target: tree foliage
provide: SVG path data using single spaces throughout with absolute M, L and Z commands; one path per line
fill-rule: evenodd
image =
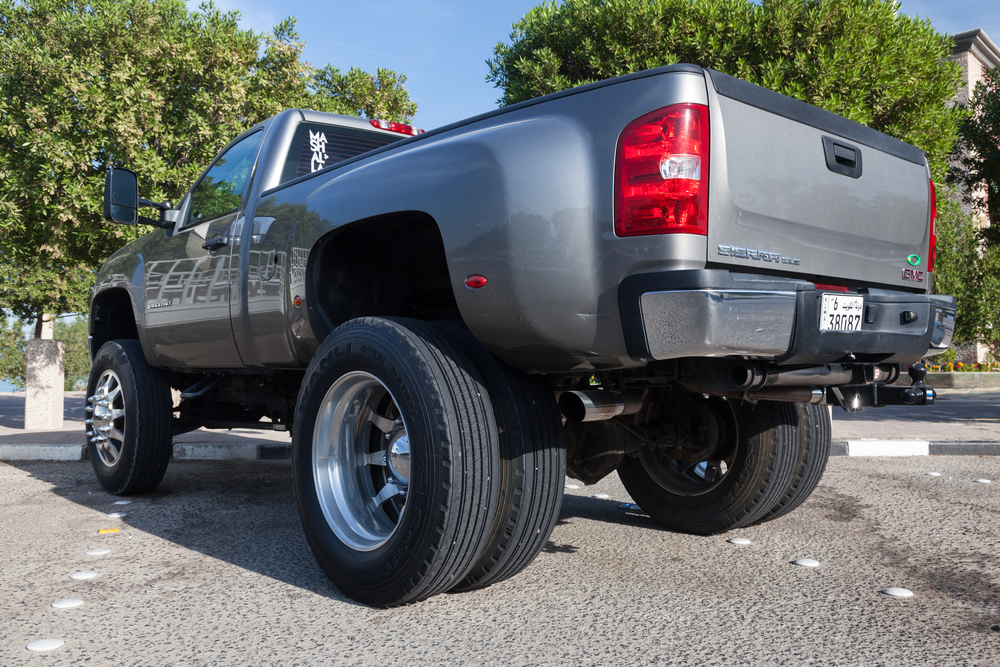
M 1000 246 L 983 243 L 982 229 L 972 215 L 962 209 L 958 194 L 945 186 L 938 188 L 937 250 L 934 277 L 934 291 L 939 294 L 949 294 L 956 297 L 958 310 L 954 340 L 956 344 L 982 343 L 995 345 L 1000 342 Z
M 287 107 L 309 107 L 353 113 L 385 112 L 389 120 L 408 121 L 416 109 L 403 86 L 404 76 L 383 69 L 374 77 L 353 69 L 344 77 L 328 68 L 317 71 L 300 59 L 304 45 L 294 30 L 294 19 L 286 19 L 265 36 L 238 27 L 238 12 L 223 12 L 208 3 L 190 12 L 181 0 L 0 0 L 0 256 L 16 275 L 0 279 L 0 305 L 21 314 L 83 311 L 94 272 L 108 255 L 150 228 L 109 225 L 100 216 L 105 172 L 112 166 L 128 166 L 140 174 L 140 195 L 148 199 L 177 201 L 215 154 L 238 133 Z
M 338 68 L 328 65 L 315 72 L 313 80 L 314 92 L 313 97 L 315 110 L 389 120 L 404 123 L 410 123 L 417 110 L 417 104 L 410 100 L 404 86 L 406 76 L 388 69 L 378 68 L 375 76 L 357 68 L 350 68 L 345 75 Z
M 68 392 L 81 384 L 85 385 L 89 377 L 91 367 L 88 350 L 88 337 L 89 329 L 87 317 L 74 317 L 72 318 L 59 318 L 54 322 L 53 333 L 53 339 L 64 341 L 65 358 L 64 367 L 64 387 Z
M 15 318 L 10 318 L 0 315 L 0 380 L 13 384 L 19 390 L 24 388 L 26 371 L 26 341 L 23 329 L 24 323 Z
M 948 106 L 961 80 L 960 67 L 944 59 L 951 53 L 951 43 L 927 22 L 899 13 L 895 0 L 764 0 L 759 6 L 748 0 L 566 0 L 561 4 L 549 2 L 532 9 L 514 26 L 509 44 L 497 43 L 487 79 L 504 91 L 499 103 L 503 106 L 589 82 L 664 65 L 686 62 L 715 69 L 831 111 L 920 147 L 928 154 L 935 174 L 943 175 L 964 111 Z
M 961 189 L 961 198 L 990 222 L 984 228 L 969 214 L 939 216 L 938 235 L 939 269 L 935 278 L 935 290 L 940 293 L 952 293 L 959 299 L 959 316 L 955 338 L 960 343 L 980 342 L 997 347 L 1000 343 L 1000 72 L 994 69 L 986 71 L 974 90 L 968 106 L 969 116 L 961 125 L 949 179 Z M 946 206 L 958 210 L 958 193 L 947 198 Z
M 970 115 L 960 128 L 959 141 L 956 146 L 955 167 L 951 174 L 951 179 L 963 186 L 966 201 L 979 211 L 986 215 L 991 225 L 988 240 L 995 245 L 1000 245 L 1000 71 L 992 69 L 984 71 L 982 80 L 977 83 L 968 106 Z

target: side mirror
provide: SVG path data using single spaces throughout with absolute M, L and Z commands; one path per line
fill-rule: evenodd
M 133 225 L 138 222 L 138 200 L 137 177 L 135 173 L 126 169 L 114 168 L 107 173 L 104 195 L 104 219 L 117 224 Z

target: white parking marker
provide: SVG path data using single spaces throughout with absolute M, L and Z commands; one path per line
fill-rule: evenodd
M 110 549 L 106 548 L 95 548 L 85 551 L 86 555 L 98 556 L 105 555 L 110 553 Z
M 90 571 L 79 571 L 70 575 L 70 578 L 76 580 L 84 580 L 93 578 L 98 576 L 96 572 Z
M 750 539 L 739 537 L 735 537 L 728 540 L 726 542 L 738 545 L 751 545 L 752 543 Z
M 25 646 L 28 650 L 37 652 L 53 650 L 60 647 L 64 644 L 64 640 L 51 638 L 49 639 L 44 639 L 35 641 Z
M 821 564 L 817 561 L 809 558 L 800 558 L 802 559 L 797 559 L 791 562 L 792 564 L 805 567 L 817 567 Z
M 599 499 L 609 499 L 611 495 L 604 493 L 596 493 L 598 494 L 593 494 L 592 498 L 593 497 Z
M 941 476 L 941 473 L 935 472 L 929 472 L 925 474 L 927 475 L 926 476 L 938 477 Z
M 895 597 L 913 597 L 913 592 L 907 589 L 894 587 L 890 587 L 885 589 L 880 592 L 887 595 Z
M 51 604 L 52 608 L 63 609 L 72 608 L 80 606 L 84 604 L 83 600 L 75 598 L 68 599 L 59 600 Z
M 990 484 L 992 480 L 984 479 L 976 479 L 972 482 L 977 483 Z
M 134 501 L 131 500 L 126 499 L 122 500 L 119 500 L 114 502 L 115 505 L 125 505 L 130 504 Z
M 111 513 L 106 516 L 109 518 L 115 519 L 119 518 L 123 518 L 128 515 L 126 514 L 128 513 L 121 512 L 117 512 L 115 513 Z
M 565 487 L 567 489 L 577 489 L 581 488 L 579 485 L 575 484 L 566 484 Z

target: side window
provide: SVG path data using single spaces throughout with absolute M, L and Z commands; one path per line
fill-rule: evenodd
M 297 178 L 350 158 L 399 140 L 403 137 L 351 128 L 332 126 L 313 123 L 301 123 L 296 130 L 281 174 L 281 183 Z
M 258 131 L 238 142 L 217 159 L 194 189 L 186 220 L 185 227 L 209 220 L 234 211 L 239 207 L 242 195 L 264 135 L 263 131 Z

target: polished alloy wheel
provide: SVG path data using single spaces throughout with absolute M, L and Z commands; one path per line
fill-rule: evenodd
M 355 371 L 342 376 L 326 391 L 313 432 L 313 476 L 323 513 L 330 527 L 344 544 L 357 551 L 371 551 L 386 543 L 395 531 L 406 507 L 406 499 L 411 473 L 409 438 L 397 406 L 387 389 L 377 378 L 365 372 Z
M 125 406 L 120 377 L 113 370 L 105 370 L 100 377 L 96 386 L 94 395 L 88 397 L 86 411 L 92 415 L 84 421 L 89 428 L 87 435 L 90 442 L 96 446 L 97 453 L 104 465 L 112 468 L 120 459 L 125 436 Z

